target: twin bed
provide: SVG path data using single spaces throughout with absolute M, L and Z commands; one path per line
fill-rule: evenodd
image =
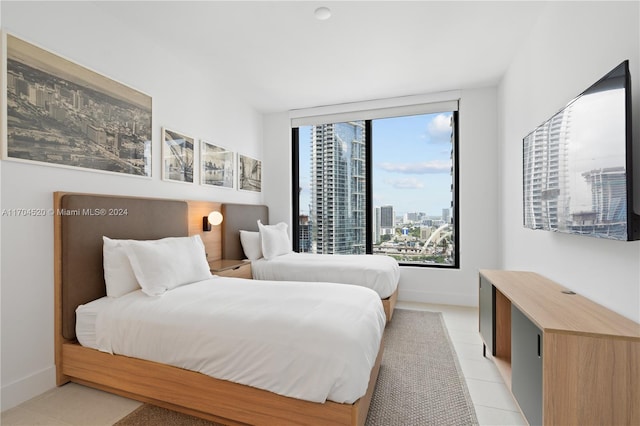
M 55 354 L 58 385 L 72 381 L 226 424 L 364 424 L 380 366 L 385 315 L 378 293 L 366 288 L 328 283 L 308 283 L 263 281 L 207 276 L 195 282 L 157 285 L 160 278 L 194 269 L 181 266 L 186 260 L 159 249 L 157 245 L 168 240 L 202 244 L 202 251 L 211 261 L 228 255 L 228 238 L 218 232 L 200 233 L 202 213 L 224 207 L 216 203 L 64 193 L 54 193 L 55 319 Z M 140 287 L 107 296 L 104 270 L 112 268 L 103 263 L 104 235 L 123 244 Z M 156 268 L 148 260 L 158 257 L 166 259 Z M 139 246 L 139 240 L 155 240 L 153 244 Z M 160 275 L 161 264 L 169 269 Z M 234 222 L 228 212 L 224 220 Z
M 378 294 L 382 301 L 387 321 L 391 320 L 398 296 L 398 285 L 400 274 L 399 266 L 396 260 L 388 256 L 368 255 L 329 255 L 292 252 L 290 243 L 286 234 L 286 228 L 279 225 L 265 226 L 268 222 L 268 207 L 263 205 L 222 204 L 222 212 L 225 218 L 222 227 L 222 257 L 228 259 L 250 259 L 253 278 L 259 280 L 317 282 L 331 282 L 355 285 L 372 289 Z M 263 253 L 261 249 L 268 246 L 269 253 Z

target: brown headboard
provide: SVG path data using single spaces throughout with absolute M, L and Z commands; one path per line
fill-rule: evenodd
M 222 204 L 222 211 L 224 218 L 222 226 L 222 257 L 225 259 L 246 259 L 241 244 L 239 230 L 258 231 L 257 219 L 259 219 L 264 224 L 268 224 L 268 207 L 264 205 L 232 204 Z
M 56 311 L 64 339 L 75 339 L 75 310 L 78 306 L 106 295 L 102 262 L 103 235 L 116 239 L 135 239 L 146 240 L 188 235 L 188 205 L 187 201 L 55 192 L 54 194 L 55 222 L 54 228 L 56 299 Z

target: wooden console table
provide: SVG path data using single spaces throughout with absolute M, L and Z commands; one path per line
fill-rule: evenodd
M 483 351 L 490 353 L 525 417 L 531 425 L 640 425 L 640 324 L 630 320 L 533 272 L 490 270 L 481 270 L 479 280 L 479 331 L 484 343 Z

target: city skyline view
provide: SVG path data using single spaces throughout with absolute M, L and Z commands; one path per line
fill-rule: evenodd
M 432 217 L 441 217 L 443 209 L 451 209 L 451 165 L 451 112 L 438 113 L 372 120 L 373 156 L 373 207 L 392 205 L 397 216 L 420 212 Z M 299 150 L 300 214 L 309 214 L 310 202 L 310 156 L 312 125 L 299 128 Z

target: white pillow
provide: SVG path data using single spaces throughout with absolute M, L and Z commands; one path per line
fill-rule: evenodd
M 169 290 L 182 285 L 204 280 L 212 277 L 206 257 L 204 245 L 199 235 L 188 237 L 170 237 L 157 240 L 141 241 L 129 241 L 125 248 L 128 257 L 137 280 L 145 294 L 152 296 L 160 295 Z
M 261 245 L 263 256 L 268 260 L 284 254 L 288 254 L 292 251 L 290 242 L 287 231 L 288 224 L 281 222 L 275 225 L 264 225 L 258 220 L 258 224 L 260 232 Z
M 103 236 L 103 262 L 104 276 L 106 287 L 106 293 L 108 297 L 119 297 L 130 292 L 140 289 L 140 287 L 132 269 L 131 265 L 124 248 L 129 240 L 116 240 Z
M 240 239 L 243 250 L 246 257 L 250 260 L 255 260 L 259 259 L 263 257 L 260 238 L 260 233 L 256 231 L 252 231 L 240 230 Z

